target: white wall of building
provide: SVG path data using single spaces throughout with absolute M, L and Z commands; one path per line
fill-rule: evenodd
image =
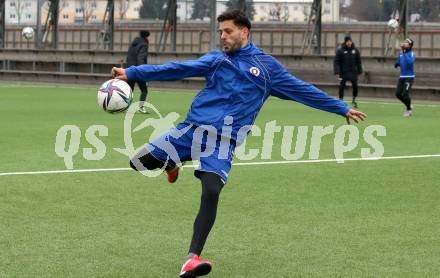
M 254 5 L 255 11 L 254 22 L 303 22 L 307 20 L 313 0 L 254 0 Z M 102 22 L 107 4 L 107 0 L 60 0 L 59 13 L 59 24 L 71 24 L 83 22 L 83 12 L 86 16 L 86 22 L 90 23 L 97 22 Z M 5 0 L 5 18 L 7 24 L 35 24 L 37 13 L 37 0 Z M 115 20 L 120 19 L 122 11 L 126 9 L 123 20 L 139 19 L 139 10 L 142 4 L 142 0 L 115 0 Z M 340 0 L 323 0 L 323 22 L 333 22 L 339 20 L 339 10 Z M 193 10 L 193 0 L 177 0 L 178 7 L 177 12 L 178 20 L 183 21 L 190 20 Z M 227 0 L 217 0 L 217 15 L 228 9 L 226 5 Z M 47 4 L 42 8 L 42 18 L 44 19 L 47 12 Z M 204 19 L 209 21 L 209 17 Z
M 274 21 L 289 22 L 302 22 L 306 20 L 310 12 L 311 1 L 300 1 L 280 2 L 258 1 L 254 3 L 255 10 L 254 21 L 259 22 L 259 21 L 266 22 Z
M 11 24 L 36 24 L 36 19 L 37 1 L 35 0 L 5 0 L 5 22 Z
M 322 0 L 323 2 L 322 13 L 323 19 L 322 17 L 323 22 L 337 22 L 339 21 L 340 13 L 339 14 L 340 8 L 340 0 Z
M 70 24 L 83 21 L 83 12 L 85 12 L 87 18 L 87 22 L 91 23 L 96 22 L 102 22 L 107 4 L 107 0 L 60 0 L 59 5 L 59 24 Z M 37 10 L 37 0 L 5 0 L 5 14 L 6 24 L 36 24 Z M 119 19 L 126 7 L 124 19 L 139 19 L 139 9 L 142 4 L 142 0 L 115 0 L 115 19 Z M 47 13 L 47 3 L 44 3 L 41 13 L 43 21 Z M 21 16 L 19 21 L 19 15 Z
M 263 21 L 288 21 L 293 22 L 304 21 L 305 17 L 304 13 L 309 14 L 311 4 L 314 0 L 275 0 L 271 1 L 265 0 L 254 0 L 254 7 L 255 11 L 254 22 Z M 180 20 L 190 20 L 193 10 L 193 0 L 177 0 L 178 8 L 177 15 Z M 217 0 L 216 10 L 218 15 L 227 10 L 226 4 L 227 0 Z M 205 18 L 206 21 L 209 21 L 209 18 Z
M 254 0 L 254 10 L 255 8 L 254 22 L 268 22 L 272 21 L 287 22 L 303 22 L 307 20 L 309 15 L 313 0 Z M 323 22 L 333 22 L 339 20 L 339 8 L 340 0 L 323 0 Z M 179 20 L 190 20 L 193 9 L 193 0 L 177 0 L 178 7 L 177 14 Z M 217 0 L 217 15 L 228 9 L 226 5 L 227 0 Z M 209 21 L 209 18 L 204 19 Z

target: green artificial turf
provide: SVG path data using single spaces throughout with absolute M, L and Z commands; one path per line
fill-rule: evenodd
M 349 158 L 361 158 L 361 149 L 369 146 L 361 136 L 369 125 L 383 125 L 386 129 L 386 136 L 377 138 L 384 145 L 384 157 L 402 157 L 390 160 L 276 164 L 233 165 L 228 182 L 222 193 L 217 220 L 205 247 L 203 257 L 213 262 L 214 267 L 210 277 L 438 277 L 440 273 L 440 196 L 439 179 L 440 157 L 403 158 L 407 156 L 440 154 L 440 106 L 432 104 L 415 105 L 413 118 L 402 118 L 403 106 L 393 101 L 389 103 L 360 101 L 360 109 L 368 114 L 367 121 L 357 125 L 361 138 L 356 148 L 343 156 Z M 73 158 L 74 169 L 128 168 L 128 158 L 112 149 L 123 147 L 124 114 L 112 115 L 103 112 L 96 103 L 96 87 L 10 86 L 2 84 L 0 89 L 0 277 L 177 277 L 187 251 L 200 196 L 200 186 L 190 167 L 184 168 L 176 184 L 168 184 L 164 176 L 149 178 L 130 170 L 91 172 L 21 175 L 1 175 L 19 172 L 65 170 L 64 160 L 55 153 L 56 133 L 64 125 L 76 125 L 81 131 L 81 142 L 78 153 Z M 275 120 L 279 126 L 308 126 L 310 130 L 303 160 L 309 160 L 312 127 L 334 125 L 334 131 L 346 122 L 342 117 L 319 111 L 291 102 L 270 98 L 263 108 L 255 123 L 263 129 L 266 123 Z M 184 119 L 194 94 L 190 92 L 151 91 L 149 99 L 163 115 L 176 111 Z M 95 148 L 85 138 L 86 130 L 93 125 L 105 125 L 109 135 L 100 137 L 107 148 L 102 160 L 90 161 L 83 158 L 83 148 Z M 334 133 L 323 137 L 318 159 L 334 159 Z M 271 159 L 256 157 L 253 162 L 281 161 L 281 132 L 276 134 Z M 152 128 L 133 133 L 136 148 L 148 141 Z M 261 149 L 262 137 L 250 136 L 245 147 Z M 155 115 L 135 114 L 135 124 Z

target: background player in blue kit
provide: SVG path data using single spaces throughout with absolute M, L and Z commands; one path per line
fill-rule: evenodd
M 396 97 L 405 105 L 406 109 L 404 113 L 404 117 L 412 116 L 411 95 L 411 89 L 415 78 L 414 65 L 416 60 L 416 56 L 413 50 L 413 46 L 414 42 L 408 38 L 402 43 L 402 50 L 395 64 L 395 68 L 400 67 L 400 75 L 397 86 L 396 91 Z
M 218 17 L 220 37 L 224 51 L 212 51 L 196 60 L 181 62 L 171 62 L 161 65 L 142 65 L 125 69 L 113 68 L 112 73 L 115 78 L 132 81 L 171 80 L 178 80 L 188 77 L 205 77 L 207 84 L 194 99 L 186 119 L 175 128 L 145 146 L 146 148 L 133 157 L 130 162 L 131 167 L 136 170 L 164 168 L 170 182 L 175 182 L 178 176 L 178 163 L 190 160 L 200 160 L 200 166 L 195 172 L 195 176 L 201 180 L 202 192 L 200 208 L 194 223 L 194 230 L 187 260 L 182 267 L 180 277 L 195 277 L 205 275 L 210 272 L 212 264 L 199 258 L 203 247 L 215 220 L 220 192 L 227 180 L 236 146 L 244 140 L 265 101 L 269 96 L 273 96 L 302 103 L 311 107 L 340 115 L 357 122 L 367 116 L 363 113 L 349 108 L 345 103 L 330 96 L 313 86 L 295 78 L 273 57 L 266 54 L 249 41 L 251 23 L 244 13 L 237 10 L 231 10 L 225 12 Z

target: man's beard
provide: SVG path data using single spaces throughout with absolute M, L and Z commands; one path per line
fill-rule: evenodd
M 235 43 L 231 45 L 228 50 L 225 49 L 226 52 L 230 54 L 231 54 L 237 51 L 237 50 L 241 48 L 241 46 L 240 42 L 233 42 Z

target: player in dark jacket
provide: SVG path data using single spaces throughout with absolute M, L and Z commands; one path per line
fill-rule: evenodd
M 338 77 L 340 82 L 339 87 L 339 99 L 343 100 L 344 96 L 344 91 L 347 80 L 352 83 L 353 91 L 353 102 L 352 100 L 353 107 L 357 108 L 358 106 L 356 100 L 358 93 L 358 75 L 362 74 L 362 66 L 360 54 L 359 50 L 355 46 L 351 38 L 348 34 L 344 39 L 344 43 L 337 49 L 336 54 L 334 61 L 334 72 Z
M 150 34 L 149 31 L 140 31 L 140 36 L 135 38 L 132 42 L 128 50 L 126 62 L 128 67 L 133 66 L 137 66 L 142 65 L 147 63 L 148 50 L 149 46 L 148 38 Z M 147 113 L 147 112 L 144 106 L 144 103 L 146 100 L 148 92 L 147 83 L 142 81 L 126 81 L 134 91 L 135 82 L 137 83 L 141 91 L 139 108 L 139 112 L 143 113 Z

